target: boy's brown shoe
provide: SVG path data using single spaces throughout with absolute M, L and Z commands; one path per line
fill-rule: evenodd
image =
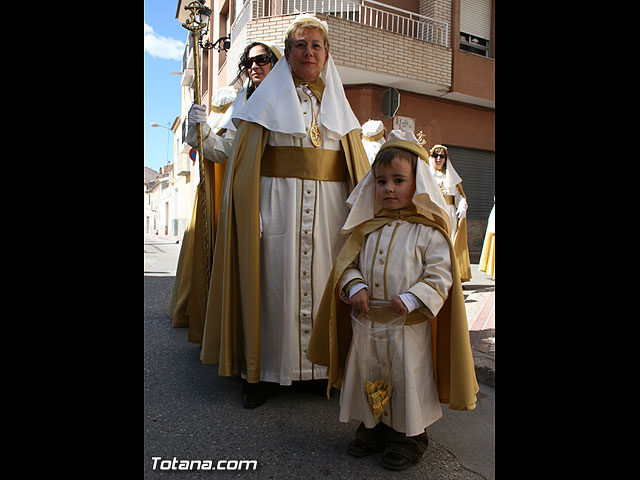
M 375 452 L 375 450 L 371 448 L 365 443 L 359 439 L 355 439 L 349 444 L 348 449 L 349 454 L 356 457 L 364 457 L 369 455 Z

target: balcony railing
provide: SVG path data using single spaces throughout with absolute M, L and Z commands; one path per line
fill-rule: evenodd
M 238 29 L 242 29 L 249 20 L 278 16 L 304 13 L 321 14 L 344 19 L 358 23 L 442 46 L 448 48 L 449 24 L 445 22 L 370 0 L 247 0 L 235 20 L 231 28 L 232 35 Z

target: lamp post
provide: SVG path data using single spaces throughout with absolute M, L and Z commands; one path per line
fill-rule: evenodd
M 194 83 L 194 103 L 201 104 L 200 52 L 198 47 L 202 44 L 201 37 L 206 33 L 211 12 L 209 8 L 205 6 L 198 0 L 193 0 L 183 8 L 189 12 L 189 18 L 181 25 L 191 32 L 193 41 L 194 63 L 195 74 Z M 197 132 L 199 160 L 201 179 L 205 179 L 202 131 L 202 125 L 200 122 L 197 126 Z
M 167 127 L 164 126 L 154 122 L 152 122 L 151 125 L 152 128 L 156 128 L 159 127 L 164 128 L 170 131 L 175 134 L 175 133 L 171 128 Z
M 166 129 L 171 132 L 175 137 L 175 132 L 170 128 L 164 126 L 154 122 L 152 122 L 151 125 L 152 128 L 156 128 L 158 127 Z M 167 151 L 166 149 L 167 155 L 167 163 L 169 163 L 168 159 L 169 143 L 169 135 L 167 138 Z

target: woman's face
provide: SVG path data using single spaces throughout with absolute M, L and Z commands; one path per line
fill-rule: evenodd
M 325 47 L 324 37 L 318 29 L 312 28 L 298 29 L 292 33 L 291 40 L 291 50 L 285 50 L 286 58 L 294 75 L 299 79 L 307 82 L 311 82 L 317 80 L 328 58 L 328 51 Z
M 249 50 L 247 62 L 245 65 L 247 67 L 247 71 L 252 82 L 257 88 L 271 70 L 272 66 L 270 62 L 268 53 L 262 45 L 256 45 Z
M 442 169 L 445 163 L 446 159 L 446 154 L 444 150 L 439 148 L 434 151 L 433 155 L 435 168 L 438 170 Z

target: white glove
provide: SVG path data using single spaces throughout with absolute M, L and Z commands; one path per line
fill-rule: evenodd
M 459 219 L 465 218 L 466 216 L 466 212 L 468 208 L 468 204 L 464 198 L 461 198 L 459 204 L 458 208 L 456 212 L 456 213 Z
M 206 113 L 206 107 L 201 105 L 193 104 L 190 109 L 188 113 L 188 121 L 190 125 L 195 125 L 199 123 L 205 123 L 207 118 Z

